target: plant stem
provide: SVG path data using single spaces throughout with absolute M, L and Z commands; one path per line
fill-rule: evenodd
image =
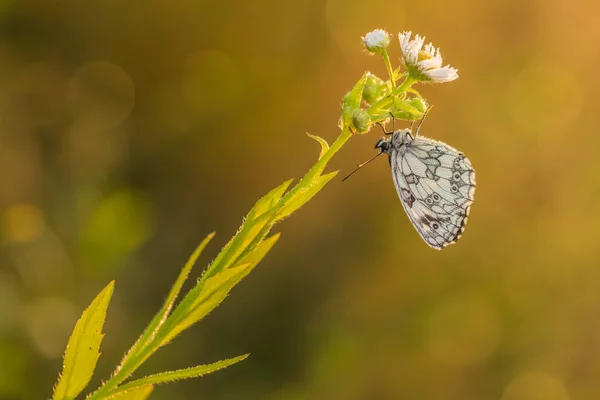
M 405 92 L 409 87 L 417 81 L 413 78 L 407 76 L 405 80 L 387 96 L 372 104 L 367 110 L 367 111 L 372 118 L 375 115 L 379 114 L 379 110 L 383 108 L 387 109 L 391 106 L 394 99 L 401 94 Z
M 87 400 L 94 400 L 103 398 L 111 394 L 115 388 L 136 371 L 138 367 L 156 351 L 160 348 L 160 339 L 169 333 L 160 328 L 162 332 L 155 335 L 152 341 L 148 342 L 134 355 L 107 381 L 96 391 L 89 396 Z M 344 128 L 341 134 L 317 162 L 297 184 L 280 199 L 280 203 L 282 206 L 288 201 L 293 198 L 294 194 L 301 190 L 306 188 L 311 184 L 312 180 L 322 172 L 333 155 L 339 151 L 352 135 L 348 128 Z M 254 249 L 271 228 L 272 223 L 268 222 L 261 232 L 236 259 L 233 264 L 250 251 Z
M 395 82 L 393 70 L 391 64 L 387 51 L 386 52 L 385 48 L 382 54 L 383 58 L 390 77 L 390 81 L 392 86 L 392 92 L 396 87 L 396 82 Z
M 348 127 L 344 127 L 340 135 L 317 162 L 294 187 L 290 190 L 279 200 L 279 204 L 282 206 L 294 196 L 297 192 L 308 187 L 314 178 L 322 172 L 333 155 L 339 151 L 345 143 L 349 140 L 352 135 Z M 248 253 L 253 250 L 256 245 L 261 241 L 271 228 L 272 222 L 270 220 L 256 237 L 236 259 L 233 264 L 239 260 Z M 271 218 L 275 219 L 276 215 Z

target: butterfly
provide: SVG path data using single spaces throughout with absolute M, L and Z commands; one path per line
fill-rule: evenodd
M 417 135 L 423 118 L 413 134 L 411 129 L 393 130 L 389 132 L 383 131 L 387 136 L 380 139 L 374 147 L 381 152 L 367 163 L 383 153 L 388 155 L 395 186 L 404 209 L 416 230 L 430 247 L 440 250 L 458 240 L 463 233 L 475 192 L 475 172 L 469 160 L 464 154 L 444 143 Z

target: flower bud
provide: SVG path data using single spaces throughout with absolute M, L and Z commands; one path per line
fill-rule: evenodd
M 419 97 L 414 97 L 408 101 L 408 104 L 422 113 L 424 113 L 428 107 L 427 103 L 426 102 L 423 98 Z
M 363 91 L 363 98 L 367 103 L 372 104 L 389 94 L 390 90 L 389 83 L 382 80 L 382 79 L 371 73 L 367 72 L 367 76 L 365 84 Z
M 372 53 L 376 53 L 383 54 L 385 50 L 388 46 L 390 42 L 390 38 L 388 33 L 384 30 L 380 29 L 377 29 L 373 31 L 366 34 L 363 38 L 363 42 L 368 51 Z
M 369 113 L 362 109 L 358 109 L 354 111 L 352 122 L 354 126 L 359 133 L 365 133 L 369 131 L 371 124 L 371 119 Z
M 415 98 L 401 100 L 396 98 L 394 101 L 394 110 L 392 110 L 394 117 L 398 119 L 409 120 L 415 120 L 420 119 L 427 108 L 427 104 L 422 98 L 418 97 L 413 97 Z

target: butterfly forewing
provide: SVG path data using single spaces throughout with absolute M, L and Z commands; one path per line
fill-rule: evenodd
M 458 240 L 463 232 L 474 196 L 475 186 L 475 172 L 470 162 L 462 153 L 443 143 L 419 136 L 405 144 L 393 147 L 389 153 L 394 182 L 403 206 L 411 221 L 423 239 L 433 248 L 440 249 Z

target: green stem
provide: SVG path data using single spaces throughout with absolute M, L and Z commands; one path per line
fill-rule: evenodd
M 366 110 L 372 118 L 375 115 L 380 114 L 381 109 L 389 110 L 392 105 L 395 98 L 406 91 L 413 84 L 418 81 L 408 75 L 405 80 L 401 84 L 401 85 L 391 91 L 391 93 L 373 104 Z
M 161 347 L 160 342 L 161 339 L 174 324 L 165 323 L 156 334 L 153 340 L 147 343 L 134 355 L 124 363 L 118 371 L 95 392 L 90 395 L 87 400 L 95 400 L 103 398 L 111 394 L 112 391 L 139 368 L 139 366 Z M 281 206 L 291 199 L 300 190 L 307 188 L 313 179 L 322 172 L 333 155 L 339 151 L 352 135 L 348 128 L 344 128 L 341 134 L 317 162 L 297 184 L 280 199 Z M 268 232 L 271 228 L 273 222 L 268 222 L 261 232 L 247 247 L 237 258 L 236 261 L 255 248 Z
M 395 82 L 393 70 L 391 64 L 387 51 L 386 52 L 385 48 L 382 54 L 383 58 L 390 77 L 390 81 L 392 86 L 392 92 L 396 87 L 396 82 Z
M 98 389 L 85 399 L 88 400 L 95 400 L 108 397 L 114 389 L 132 374 L 156 351 L 161 347 L 157 342 L 156 338 L 160 336 L 157 334 L 152 342 L 150 342 L 136 354 L 127 360 L 117 372 Z
M 352 135 L 352 134 L 348 128 L 345 126 L 340 135 L 318 161 L 293 188 L 286 193 L 279 201 L 280 207 L 284 207 L 285 203 L 292 199 L 297 192 L 308 187 L 314 178 L 322 172 L 333 155 L 339 151 Z M 257 236 L 237 258 L 232 265 L 248 253 L 253 250 L 270 230 L 276 217 L 276 213 L 272 218 L 263 228 Z

